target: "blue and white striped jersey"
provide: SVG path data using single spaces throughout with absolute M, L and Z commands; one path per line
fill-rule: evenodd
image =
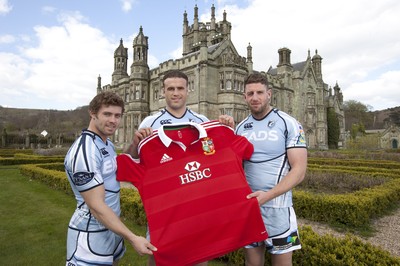
M 150 127 L 154 129 L 158 129 L 160 127 L 165 124 L 188 122 L 200 123 L 209 121 L 209 119 L 203 115 L 197 113 L 187 108 L 185 114 L 181 117 L 175 117 L 164 108 L 164 109 L 157 113 L 153 115 L 146 117 L 142 122 L 139 127 L 139 128 Z
M 297 120 L 284 112 L 277 109 L 272 109 L 263 119 L 259 120 L 250 115 L 239 124 L 236 129 L 236 134 L 246 137 L 254 146 L 254 152 L 250 160 L 243 162 L 247 180 L 253 192 L 258 190 L 267 191 L 271 189 L 282 180 L 284 179 L 290 169 L 287 154 L 287 150 L 291 148 L 306 148 L 305 134 L 301 125 Z M 292 191 L 288 192 L 264 204 L 263 206 L 270 207 L 288 207 L 292 206 Z
M 109 140 L 103 141 L 100 136 L 88 130 L 84 130 L 79 138 L 73 144 L 66 155 L 64 163 L 67 176 L 77 201 L 77 208 L 70 221 L 69 227 L 79 230 L 86 231 L 96 231 L 105 229 L 105 227 L 92 216 L 80 193 L 86 191 L 103 184 L 105 188 L 105 202 L 119 217 L 120 213 L 120 185 L 116 178 L 116 172 L 117 168 L 116 161 L 116 155 L 113 143 Z

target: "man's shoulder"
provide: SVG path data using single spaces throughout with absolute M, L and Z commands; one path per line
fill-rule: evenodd
M 199 119 L 198 123 L 205 122 L 209 121 L 209 119 L 204 115 L 198 113 L 188 108 L 186 114 L 186 116 L 192 116 Z
M 278 109 L 274 109 L 273 112 L 275 114 L 281 119 L 287 122 L 295 124 L 299 124 L 300 126 L 300 122 L 293 116 L 285 112 Z
M 243 128 L 249 129 L 251 125 L 251 124 L 253 121 L 254 120 L 251 114 L 248 115 L 248 116 L 243 119 L 243 120 L 238 123 L 238 125 L 237 125 L 235 130 L 236 134 L 241 130 L 243 130 Z
M 163 109 L 159 111 L 158 112 L 148 116 L 144 118 L 140 125 L 139 124 L 139 128 L 150 127 L 152 127 L 154 122 L 155 121 L 168 114 L 165 109 Z
M 275 108 L 272 111 L 272 113 L 277 115 L 281 117 L 283 119 L 296 119 L 293 116 L 279 109 Z

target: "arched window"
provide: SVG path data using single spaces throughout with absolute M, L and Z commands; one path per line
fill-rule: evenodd
M 397 139 L 393 139 L 392 142 L 392 147 L 393 149 L 397 149 L 398 147 L 398 143 Z
M 226 90 L 231 90 L 232 88 L 232 82 L 229 80 L 227 80 L 226 83 Z
M 140 98 L 140 85 L 136 85 L 135 88 L 135 97 L 133 97 L 137 100 L 141 99 Z

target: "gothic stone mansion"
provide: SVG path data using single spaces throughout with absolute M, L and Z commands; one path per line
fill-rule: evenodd
M 133 62 L 130 68 L 130 76 L 127 71 L 128 49 L 124 47 L 122 39 L 114 54 L 114 70 L 111 84 L 101 86 L 101 77 L 98 77 L 97 93 L 106 90 L 112 90 L 121 95 L 125 101 L 125 113 L 121 124 L 114 137 L 115 144 L 120 147 L 132 140 L 134 132 L 145 117 L 158 111 L 164 107 L 165 103 L 162 93 L 162 78 L 165 72 L 172 69 L 178 69 L 186 73 L 189 78 L 189 90 L 188 107 L 193 110 L 206 116 L 210 119 L 217 119 L 220 114 L 227 114 L 233 116 L 237 124 L 250 113 L 243 99 L 244 81 L 248 74 L 256 71 L 266 75 L 273 89 L 273 98 L 271 104 L 293 116 L 301 122 L 306 133 L 308 147 L 314 149 L 328 149 L 328 139 L 327 114 L 328 108 L 334 108 L 339 120 L 340 130 L 340 137 L 339 146 L 343 146 L 344 136 L 344 126 L 343 95 L 338 85 L 334 86 L 333 91 L 324 82 L 322 76 L 322 58 L 316 51 L 314 56 L 310 57 L 310 50 L 305 61 L 292 64 L 290 58 L 291 51 L 287 48 L 278 49 L 279 62 L 276 68 L 271 67 L 266 71 L 253 70 L 252 46 L 248 45 L 246 57 L 240 56 L 231 40 L 231 23 L 227 21 L 227 15 L 224 10 L 222 21 L 216 22 L 214 4 L 211 8 L 211 22 L 199 22 L 197 4 L 194 9 L 193 25 L 189 25 L 186 10 L 183 15 L 183 53 L 181 58 L 161 63 L 157 68 L 149 69 L 148 62 L 148 50 L 149 44 L 148 37 L 144 35 L 142 26 L 133 43 Z

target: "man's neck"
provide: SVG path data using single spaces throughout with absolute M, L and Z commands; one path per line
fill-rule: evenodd
M 185 113 L 187 109 L 186 107 L 179 109 L 171 109 L 167 107 L 165 109 L 172 115 L 175 117 L 179 118 L 183 116 Z
M 268 106 L 265 112 L 256 114 L 252 113 L 252 115 L 255 119 L 260 120 L 267 116 L 271 111 L 273 108 L 270 106 Z

